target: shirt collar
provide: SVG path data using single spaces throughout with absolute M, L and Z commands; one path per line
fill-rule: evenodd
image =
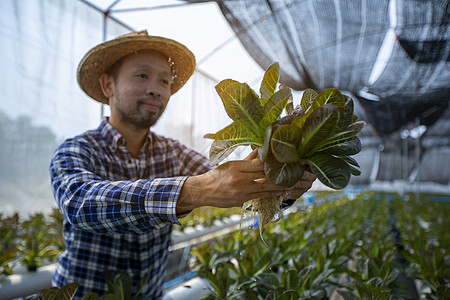
M 119 150 L 126 153 L 128 151 L 125 140 L 121 134 L 108 122 L 107 117 L 100 123 L 99 130 L 101 134 L 107 142 L 111 149 L 115 152 Z M 152 133 L 149 129 L 149 132 L 147 138 L 142 148 L 141 149 L 141 153 L 145 149 L 147 149 L 151 143 L 152 137 Z

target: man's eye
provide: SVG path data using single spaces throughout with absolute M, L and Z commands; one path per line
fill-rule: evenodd
M 138 74 L 137 76 L 138 78 L 147 79 L 148 78 L 146 74 Z

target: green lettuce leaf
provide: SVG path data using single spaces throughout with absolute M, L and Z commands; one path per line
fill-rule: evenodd
M 264 170 L 267 178 L 271 183 L 286 187 L 293 186 L 302 176 L 305 170 L 313 172 L 323 184 L 334 189 L 342 189 L 348 184 L 351 175 L 360 175 L 359 166 L 356 160 L 350 156 L 360 153 L 362 147 L 361 142 L 356 135 L 364 128 L 365 121 L 358 121 L 354 113 L 354 104 L 351 97 L 345 96 L 338 90 L 333 88 L 326 89 L 319 93 L 311 89 L 305 90 L 299 106 L 293 109 L 292 92 L 288 87 L 277 90 L 280 78 L 280 69 L 278 63 L 274 63 L 266 70 L 261 84 L 259 96 L 246 84 L 229 79 L 222 81 L 215 87 L 222 101 L 228 116 L 235 122 L 216 133 L 204 136 L 214 140 L 210 150 L 210 160 L 212 164 L 216 164 L 223 160 L 237 147 L 241 145 L 250 145 L 253 149 L 258 148 L 258 156 L 264 163 Z M 284 109 L 288 115 L 281 118 Z
M 297 183 L 301 178 L 304 172 L 303 166 L 299 163 L 290 163 L 292 164 L 281 163 L 276 160 L 273 155 L 269 154 L 264 164 L 264 169 L 267 179 L 272 183 L 284 187 L 291 187 Z
M 298 162 L 300 158 L 297 152 L 297 146 L 300 140 L 301 136 L 301 132 L 300 128 L 292 124 L 287 124 L 279 127 L 274 131 L 271 140 L 271 149 L 273 154 L 278 161 L 282 163 L 291 163 Z
M 328 138 L 333 131 L 339 119 L 339 113 L 337 109 L 334 105 L 330 104 L 326 104 L 320 107 L 311 114 L 307 119 L 301 129 L 301 142 L 298 147 L 298 151 L 302 158 L 306 154 L 318 144 L 319 144 L 324 140 Z
M 350 125 L 345 131 L 337 133 L 334 135 L 323 140 L 318 143 L 310 150 L 305 154 L 307 155 L 311 155 L 316 152 L 320 149 L 324 149 L 330 145 L 334 145 L 335 143 L 339 143 L 347 140 L 354 136 L 358 133 L 363 129 L 365 125 L 365 121 L 359 121 Z
M 243 84 L 233 81 L 227 80 L 224 82 L 220 82 L 216 87 L 217 92 L 221 98 L 226 111 L 228 115 L 233 121 L 242 120 L 246 122 L 248 126 L 247 127 L 254 132 L 256 136 L 262 136 L 264 132 L 261 129 L 259 125 L 264 116 L 263 108 L 260 103 L 259 98 L 247 84 Z
M 360 152 L 362 148 L 362 145 L 360 139 L 356 136 L 354 136 L 347 139 L 342 140 L 338 139 L 320 148 L 317 152 L 324 152 L 335 155 L 354 155 Z
M 305 111 L 306 111 L 313 101 L 317 96 L 318 95 L 316 91 L 308 88 L 303 93 L 300 105 L 304 112 Z
M 276 92 L 267 102 L 264 107 L 264 116 L 260 123 L 260 127 L 265 128 L 273 123 L 279 119 L 282 112 L 291 96 L 291 89 L 285 88 Z
M 264 140 L 263 144 L 258 150 L 258 155 L 261 161 L 266 161 L 268 155 L 270 151 L 270 142 L 272 134 L 272 126 L 267 126 L 266 131 L 265 129 Z
M 278 63 L 274 63 L 267 69 L 264 75 L 261 85 L 260 90 L 261 104 L 264 106 L 266 103 L 272 96 L 276 92 L 280 77 L 279 65 Z
M 338 132 L 346 129 L 352 122 L 353 115 L 354 109 L 354 103 L 353 101 L 350 97 L 346 97 L 345 100 L 344 113 L 343 113 L 337 126 L 335 131 Z
M 345 188 L 348 184 L 350 179 L 351 172 L 350 167 L 346 162 L 341 159 L 332 156 L 327 154 L 316 154 L 308 159 L 308 163 L 310 166 L 313 172 L 322 183 L 329 187 L 333 189 L 341 189 Z
M 258 146 L 262 145 L 262 139 L 257 139 L 257 138 L 252 131 L 248 129 L 247 125 L 244 120 L 239 120 L 234 122 L 228 126 L 214 134 L 206 135 L 207 138 L 215 139 L 210 149 L 209 156 L 211 164 L 214 165 L 219 163 L 231 154 L 237 146 L 244 145 L 249 145 L 259 143 Z

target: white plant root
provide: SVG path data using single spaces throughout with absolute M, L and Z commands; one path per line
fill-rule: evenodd
M 263 229 L 265 225 L 271 222 L 275 222 L 279 220 L 282 216 L 282 211 L 280 207 L 284 197 L 280 196 L 278 197 L 272 197 L 258 198 L 250 200 L 244 203 L 241 209 L 241 228 L 242 226 L 242 221 L 247 208 L 251 208 L 250 210 L 253 215 L 254 220 L 256 218 L 256 214 L 258 214 L 259 222 L 259 230 L 261 238 L 266 245 L 267 245 L 264 240 L 262 234 Z M 277 216 L 276 220 L 273 218 Z

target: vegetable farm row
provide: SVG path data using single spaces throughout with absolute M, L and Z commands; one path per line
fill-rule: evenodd
M 449 283 L 450 277 L 450 239 L 449 228 L 450 203 L 430 202 L 425 196 L 418 202 L 413 196 L 385 194 L 362 193 L 353 201 L 345 199 L 319 205 L 308 211 L 299 211 L 265 228 L 262 241 L 257 231 L 244 229 L 222 238 L 214 244 L 204 244 L 191 252 L 196 258 L 198 275 L 207 279 L 210 284 L 211 294 L 208 299 L 398 299 L 450 299 Z
M 23 265 L 30 271 L 35 271 L 42 263 L 55 262 L 60 253 L 64 250 L 65 246 L 62 236 L 62 214 L 56 209 L 49 215 L 45 215 L 41 213 L 36 213 L 29 217 L 25 218 L 17 213 L 11 216 L 4 216 L 0 213 L 0 276 L 9 275 L 13 274 L 19 265 Z
M 50 214 L 36 213 L 29 216 L 22 216 L 17 213 L 7 216 L 0 213 L 0 277 L 13 274 L 18 267 L 23 266 L 32 271 L 36 270 L 40 265 L 56 262 L 58 256 L 65 248 L 64 242 L 62 236 L 62 228 L 63 216 L 57 208 L 54 208 Z M 182 226 L 175 226 L 174 231 L 175 235 L 184 235 L 186 230 L 209 227 L 213 226 L 218 221 L 241 214 L 240 208 L 223 209 L 210 207 L 196 209 L 188 216 L 180 220 Z M 319 194 L 329 194 L 326 192 L 319 192 Z
M 367 192 L 358 195 L 355 200 L 343 199 L 341 193 L 319 193 L 317 204 L 325 199 L 331 200 L 319 205 L 309 206 L 302 205 L 302 200 L 297 201 L 299 210 L 282 218 L 279 222 L 265 226 L 262 241 L 258 230 L 245 228 L 220 237 L 209 243 L 199 244 L 191 253 L 191 268 L 208 281 L 211 289 L 210 299 L 400 299 L 449 299 L 450 259 L 449 253 L 450 247 L 449 226 L 450 204 L 447 196 L 423 195 L 418 202 L 415 195 L 398 195 Z M 56 261 L 57 255 L 65 248 L 61 238 L 62 216 L 56 208 L 50 216 L 36 214 L 24 220 L 17 215 L 6 217 L 1 215 L 0 278 L 12 273 L 18 263 L 32 268 L 42 263 Z M 240 209 L 230 210 L 202 209 L 181 220 L 184 226 L 175 229 L 182 229 L 199 224 L 206 227 L 215 223 L 218 217 L 225 218 L 240 213 Z M 309 201 L 305 195 L 303 203 Z
M 45 264 L 56 262 L 58 256 L 65 248 L 64 242 L 62 236 L 62 227 L 63 217 L 57 208 L 54 208 L 50 214 L 36 213 L 27 217 L 21 216 L 17 213 L 9 216 L 5 216 L 0 213 L 0 277 L 13 274 L 20 265 L 25 266 L 28 270 L 33 271 Z M 182 227 L 174 226 L 174 232 L 181 231 L 194 226 L 209 227 L 213 225 L 217 220 L 221 220 L 240 213 L 240 209 L 229 209 L 203 208 L 195 211 L 185 218 L 181 219 Z

